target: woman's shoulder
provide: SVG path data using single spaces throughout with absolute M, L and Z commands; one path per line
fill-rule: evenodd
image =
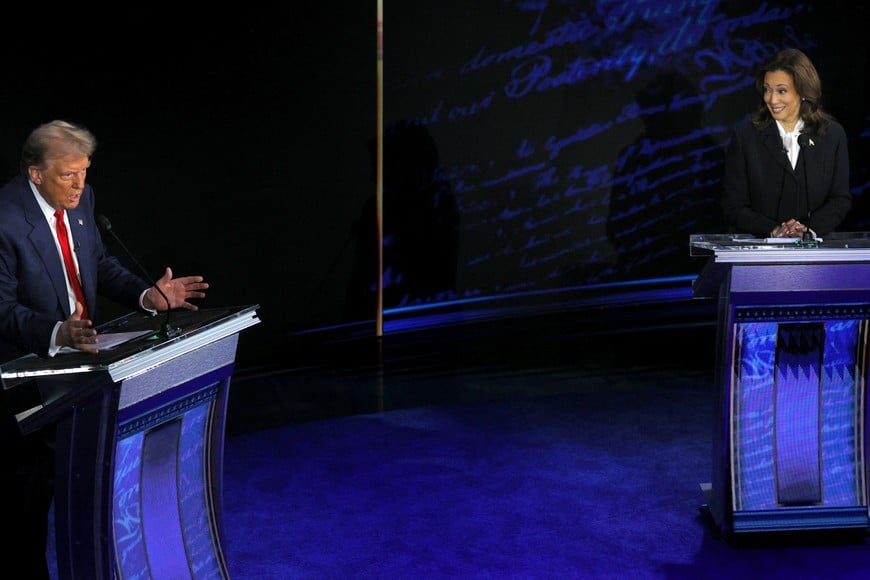
M 832 137 L 839 138 L 846 138 L 846 133 L 844 127 L 836 119 L 832 118 L 829 121 L 826 132 Z
M 761 142 L 765 133 L 771 130 L 771 124 L 760 128 L 747 119 L 745 119 L 734 124 L 732 128 L 732 137 L 743 143 L 752 142 Z

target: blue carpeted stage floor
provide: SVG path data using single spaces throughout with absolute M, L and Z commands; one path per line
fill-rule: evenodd
M 380 345 L 349 344 L 329 351 L 317 365 L 268 377 L 242 379 L 234 385 L 236 415 L 230 417 L 225 470 L 225 538 L 231 576 L 238 579 L 285 578 L 548 578 L 691 578 L 867 578 L 870 554 L 863 537 L 761 537 L 750 544 L 724 541 L 702 506 L 701 482 L 710 482 L 716 393 L 714 371 L 715 326 L 710 324 L 661 326 L 621 333 L 616 325 L 590 324 L 599 331 L 577 333 L 566 320 L 500 329 L 454 331 L 451 335 L 399 337 Z M 379 364 L 366 365 L 378 353 Z
M 712 414 L 708 373 L 577 378 L 577 392 L 518 400 L 440 405 L 317 421 L 234 437 L 228 441 L 225 486 L 226 547 L 233 579 L 407 578 L 518 579 L 589 578 L 640 579 L 867 578 L 870 550 L 862 543 L 733 547 L 720 539 L 699 507 L 703 500 L 698 484 L 709 476 Z M 564 372 L 543 369 L 514 380 L 565 382 Z

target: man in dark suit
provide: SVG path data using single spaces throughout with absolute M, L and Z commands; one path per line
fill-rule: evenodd
M 203 298 L 208 285 L 200 275 L 175 278 L 169 268 L 153 285 L 131 272 L 106 251 L 94 215 L 94 193 L 85 179 L 97 141 L 87 129 L 60 120 L 36 127 L 22 147 L 21 173 L 0 189 L 0 363 L 31 352 L 49 358 L 65 347 L 96 353 L 99 349 L 99 338 L 94 327 L 98 294 L 129 307 L 155 312 L 173 308 L 198 309 L 188 299 Z M 47 578 L 46 547 L 47 519 L 53 495 L 53 435 L 50 429 L 23 437 L 4 399 L 0 398 L 0 519 L 3 529 L 2 565 L 7 569 L 20 571 L 22 578 Z M 62 239 L 55 234 L 59 220 L 66 226 L 66 241 L 72 249 L 69 268 L 64 264 Z
M 821 81 L 810 59 L 799 49 L 785 49 L 762 67 L 756 80 L 756 89 L 762 98 L 762 104 L 747 123 L 734 129 L 726 157 L 722 204 L 725 217 L 732 231 L 763 237 L 802 237 L 805 232 L 821 237 L 836 229 L 845 219 L 852 206 L 852 198 L 849 186 L 849 157 L 845 130 L 821 106 Z

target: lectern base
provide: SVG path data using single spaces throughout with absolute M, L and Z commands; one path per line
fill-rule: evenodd
M 724 521 L 723 514 L 717 512 L 713 507 L 721 504 L 721 498 L 715 498 L 711 483 L 701 483 L 700 487 L 706 503 L 701 506 L 701 511 L 709 515 L 719 531 L 729 537 L 736 535 L 800 532 L 836 532 L 838 537 L 862 537 L 866 535 L 870 526 L 867 509 L 859 506 L 846 507 L 807 506 L 731 512 L 731 522 Z

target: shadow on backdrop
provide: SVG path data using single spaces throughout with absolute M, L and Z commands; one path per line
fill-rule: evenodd
M 383 147 L 383 304 L 385 309 L 439 302 L 456 298 L 455 288 L 459 241 L 459 212 L 452 186 L 440 171 L 440 158 L 436 143 L 424 124 L 401 121 L 385 130 Z M 345 319 L 349 321 L 375 318 L 378 262 L 377 197 L 373 194 L 365 204 L 353 232 L 355 239 L 355 262 L 345 305 Z M 374 179 L 376 168 L 376 143 L 371 141 L 370 150 Z
M 615 164 L 607 228 L 608 235 L 618 254 L 615 276 L 621 279 L 636 279 L 699 273 L 699 263 L 690 259 L 688 239 L 691 234 L 720 232 L 724 228 L 719 202 L 721 177 L 724 166 L 724 150 L 704 127 L 702 102 L 689 80 L 676 71 L 665 71 L 656 75 L 637 95 L 638 112 L 644 128 L 634 141 L 621 150 Z

